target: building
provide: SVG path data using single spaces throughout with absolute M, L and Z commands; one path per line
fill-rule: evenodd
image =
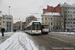
M 25 29 L 25 23 L 27 22 L 22 22 L 22 31 L 26 30 Z
M 22 23 L 23 22 L 19 21 L 15 23 L 14 24 L 14 29 L 16 29 L 18 31 L 22 31 Z
M 47 9 L 43 9 L 43 14 L 45 14 L 47 12 L 51 12 L 60 13 L 61 15 L 61 7 L 59 3 L 56 7 L 54 7 L 47 5 Z
M 50 31 L 55 30 L 60 30 L 61 28 L 61 17 L 60 13 L 58 13 L 46 12 L 46 13 L 41 15 L 42 19 L 42 24 L 48 24 L 49 25 L 49 29 Z
M 28 16 L 30 17 L 26 17 L 26 21 L 25 26 L 26 26 L 32 21 L 37 21 L 37 18 L 33 16 Z
M 63 19 L 61 15 L 61 7 L 59 3 L 56 7 L 54 7 L 47 5 L 47 9 L 43 9 L 43 14 L 41 15 L 42 19 L 42 24 L 48 24 L 49 26 L 50 31 L 53 30 L 61 30 L 63 26 Z
M 3 15 L 2 20 L 2 27 L 4 27 L 6 31 L 10 32 L 13 31 L 13 17 L 10 15 Z
M 2 16 L 2 11 L 0 11 L 0 30 L 2 27 L 2 18 L 3 14 Z
M 14 23 L 13 27 L 14 25 L 13 29 L 16 29 L 18 31 L 24 31 L 25 29 L 25 22 L 17 21 L 19 22 Z
M 64 29 L 67 31 L 75 31 L 75 4 L 71 5 L 70 5 L 66 3 L 62 4 L 61 5 L 61 9 L 62 13 L 61 13 L 64 19 Z

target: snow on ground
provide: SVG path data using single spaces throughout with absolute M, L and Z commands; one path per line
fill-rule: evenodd
M 14 32 L 12 32 L 4 32 L 4 34 L 10 34 Z M 2 35 L 1 31 L 0 33 L 0 37 Z
M 50 32 L 53 33 L 61 34 L 68 35 L 75 35 L 75 32 Z
M 29 37 L 28 39 L 28 35 L 22 32 L 17 32 L 9 38 L 1 44 L 0 45 L 0 50 L 39 50 L 37 45 L 36 47 L 34 43 Z M 44 50 L 44 49 L 43 48 L 43 50 Z

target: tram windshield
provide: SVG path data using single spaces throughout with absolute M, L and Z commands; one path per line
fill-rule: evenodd
M 41 28 L 41 23 L 39 22 L 33 22 L 32 25 L 32 29 L 35 30 L 40 30 Z
M 47 25 L 42 25 L 43 30 L 44 28 L 47 29 L 48 29 L 49 26 Z
M 48 26 L 49 25 L 44 25 L 44 29 L 45 27 L 47 30 Z

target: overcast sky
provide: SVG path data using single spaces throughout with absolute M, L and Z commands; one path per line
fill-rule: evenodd
M 53 7 L 57 6 L 57 4 L 61 3 L 62 5 L 65 1 L 66 2 L 69 4 L 75 4 L 75 0 L 0 0 L 0 12 L 1 10 L 3 14 L 9 14 L 9 6 L 11 6 L 10 9 L 10 13 L 13 17 L 14 18 L 20 18 L 20 20 L 22 20 L 26 18 L 28 16 L 33 15 L 34 14 L 34 15 L 35 17 L 40 18 L 41 17 L 41 13 L 43 13 L 42 9 L 45 8 L 47 8 L 47 5 L 51 6 L 55 6 Z M 35 14 L 33 13 L 39 13 L 40 14 Z M 14 22 L 17 21 L 16 19 Z

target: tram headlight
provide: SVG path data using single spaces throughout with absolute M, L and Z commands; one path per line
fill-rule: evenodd
M 41 32 L 40 30 L 39 32 Z
M 34 32 L 36 31 L 31 31 Z

